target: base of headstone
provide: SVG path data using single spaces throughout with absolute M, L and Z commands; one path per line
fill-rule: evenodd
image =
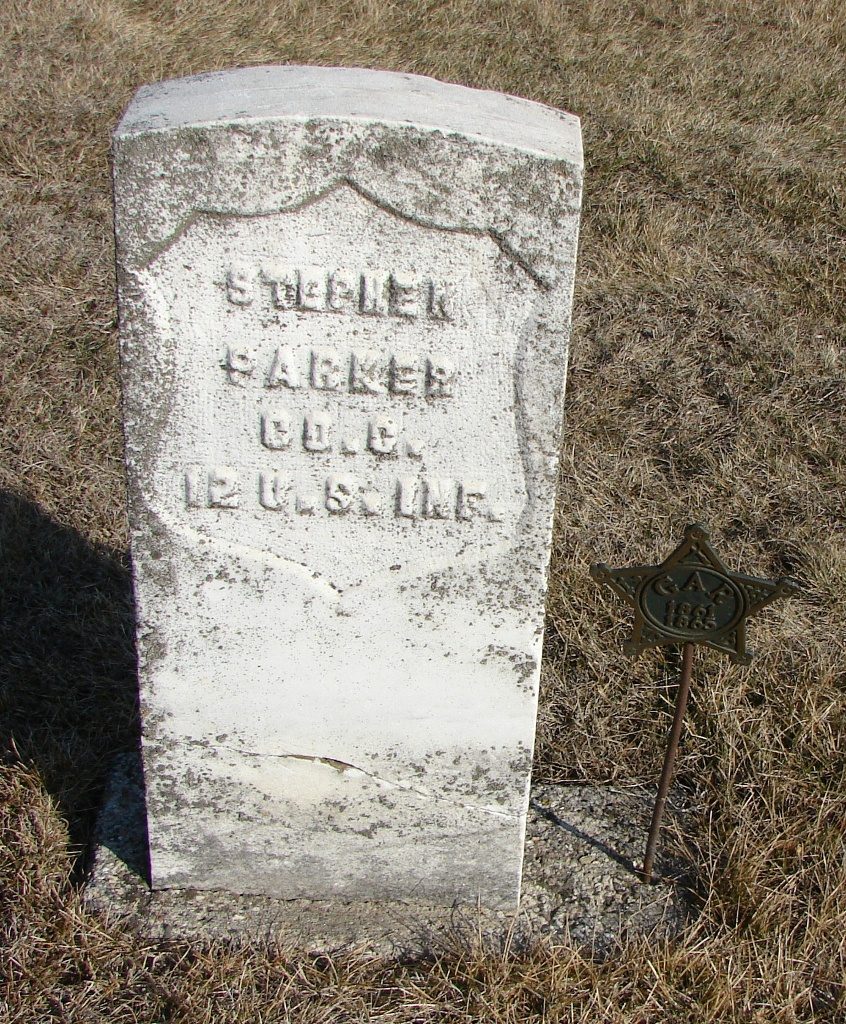
M 684 865 L 659 854 L 656 866 L 657 884 L 645 885 L 636 874 L 654 799 L 648 792 L 587 785 L 534 785 L 528 819 L 520 912 L 516 914 L 485 910 L 474 906 L 435 907 L 408 902 L 355 903 L 320 900 L 283 900 L 219 891 L 150 888 L 142 772 L 137 755 L 122 755 L 116 762 L 100 813 L 84 896 L 86 906 L 154 940 L 213 939 L 267 942 L 313 952 L 351 950 L 386 956 L 419 955 L 478 940 L 490 948 L 519 948 L 536 941 L 577 943 L 605 955 L 628 936 L 643 935 L 659 939 L 676 933 L 691 916 L 680 882 Z

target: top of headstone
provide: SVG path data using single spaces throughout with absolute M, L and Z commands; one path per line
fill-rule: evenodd
M 388 121 L 451 131 L 582 165 L 582 151 L 578 117 L 523 98 L 446 83 L 422 76 L 361 68 L 335 68 L 304 66 L 259 66 L 205 74 L 160 82 L 139 88 L 114 133 L 118 139 L 140 133 L 171 130 L 190 125 L 237 121 L 259 121 L 278 118 L 337 118 Z

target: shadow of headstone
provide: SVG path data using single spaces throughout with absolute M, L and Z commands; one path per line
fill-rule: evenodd
M 82 852 L 90 836 L 100 796 L 117 752 L 137 749 L 139 740 L 131 583 L 126 553 L 96 547 L 74 530 L 58 524 L 33 503 L 11 493 L 0 491 L 0 695 L 0 746 L 38 769 L 44 784 L 67 821 L 72 845 Z

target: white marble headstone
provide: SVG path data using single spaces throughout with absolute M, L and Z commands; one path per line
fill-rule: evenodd
M 115 133 L 114 147 L 122 365 L 152 879 L 155 888 L 189 887 L 295 898 L 515 905 L 519 895 L 579 214 L 582 162 L 579 123 L 573 116 L 524 100 L 401 74 L 355 69 L 259 67 L 167 82 L 139 90 Z

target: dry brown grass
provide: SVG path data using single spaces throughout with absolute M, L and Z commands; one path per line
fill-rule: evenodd
M 0 18 L 3 225 L 0 300 L 2 379 L 0 703 L 7 754 L 0 779 L 1 1020 L 92 1022 L 426 1021 L 743 1022 L 843 1021 L 846 1017 L 846 764 L 844 760 L 846 340 L 844 334 L 846 139 L 846 11 L 841 0 L 772 3 L 485 0 L 286 0 L 5 0 Z M 747 670 L 701 654 L 679 775 L 700 808 L 694 870 L 703 913 L 684 936 L 661 948 L 632 944 L 603 964 L 567 947 L 520 956 L 456 950 L 431 963 L 396 966 L 350 956 L 332 961 L 222 946 L 148 945 L 81 911 L 73 855 L 85 840 L 110 756 L 133 743 L 135 725 L 114 329 L 108 143 L 110 130 L 137 84 L 167 76 L 258 62 L 353 64 L 408 70 L 520 94 L 577 112 L 584 118 L 587 188 L 547 640 L 537 775 L 546 780 L 653 781 L 671 709 L 672 656 L 625 663 L 617 652 L 626 625 L 586 575 L 590 560 L 653 559 L 670 548 L 691 518 L 708 522 L 730 562 L 749 571 L 796 576 L 802 597 L 769 610 L 752 628 L 761 654 Z

